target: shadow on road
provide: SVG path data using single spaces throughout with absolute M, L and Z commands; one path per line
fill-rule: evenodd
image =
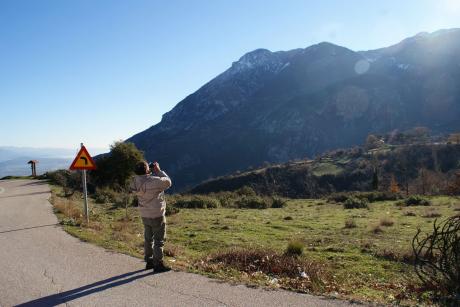
M 47 191 L 42 191 L 38 192 L 34 192 L 21 194 L 15 194 L 7 196 L 0 197 L 0 199 L 7 198 L 20 197 L 34 195 L 44 194 L 48 194 L 51 192 Z
M 47 185 L 49 182 L 49 180 L 33 180 L 35 181 L 27 182 L 26 183 L 19 185 L 22 186 L 32 186 L 39 185 L 37 186 Z
M 147 271 L 143 270 L 139 270 L 127 273 L 116 276 L 103 280 L 84 286 L 74 289 L 51 295 L 20 304 L 15 306 L 55 306 L 66 303 L 73 300 L 99 292 L 115 287 L 123 285 L 145 277 L 154 274 L 151 270 Z M 142 272 L 146 272 L 143 274 L 135 275 Z
M 55 224 L 51 224 L 36 226 L 29 227 L 14 229 L 2 231 L 0 231 L 0 234 L 12 232 L 22 231 L 25 230 L 39 228 L 52 226 L 56 226 L 60 224 L 57 223 L 53 223 Z

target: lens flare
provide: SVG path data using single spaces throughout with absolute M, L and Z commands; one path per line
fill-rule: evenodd
M 368 61 L 364 59 L 357 61 L 354 67 L 355 72 L 360 75 L 365 73 L 369 70 L 370 66 L 370 65 L 369 61 Z

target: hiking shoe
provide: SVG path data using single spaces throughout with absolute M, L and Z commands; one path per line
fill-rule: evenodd
M 156 273 L 158 273 L 167 272 L 171 270 L 171 268 L 167 266 L 162 262 L 159 263 L 153 267 L 153 271 Z
M 151 261 L 147 262 L 146 263 L 146 268 L 144 269 L 149 270 L 154 268 L 154 266 L 153 262 L 149 262 Z

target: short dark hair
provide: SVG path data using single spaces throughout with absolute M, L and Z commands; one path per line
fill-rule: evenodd
M 143 175 L 147 174 L 148 167 L 148 163 L 145 161 L 141 161 L 137 163 L 134 171 L 136 175 Z

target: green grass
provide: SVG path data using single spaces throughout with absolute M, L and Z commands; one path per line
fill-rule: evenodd
M 205 270 L 196 265 L 209 256 L 235 247 L 272 250 L 283 254 L 290 241 L 302 242 L 305 247 L 301 258 L 324 264 L 329 270 L 338 286 L 333 294 L 344 298 L 385 303 L 416 304 L 415 295 L 406 291 L 408 285 L 418 284 L 411 264 L 387 259 L 387 250 L 403 255 L 410 251 L 410 243 L 418 228 L 426 232 L 430 230 L 434 218 L 426 218 L 428 210 L 435 210 L 444 218 L 454 215 L 460 207 L 460 199 L 443 196 L 431 198 L 432 206 L 408 207 L 399 207 L 392 201 L 371 203 L 368 209 L 345 210 L 342 205 L 329 203 L 323 200 L 289 200 L 285 208 L 253 209 L 231 209 L 227 208 L 205 209 L 181 209 L 180 212 L 167 218 L 167 254 L 175 257 L 166 257 L 173 267 L 238 282 L 270 286 L 270 276 L 253 276 L 230 269 Z M 143 229 L 136 208 L 129 208 L 129 219 L 125 218 L 125 208 L 115 208 L 110 204 L 101 205 L 91 202 L 91 221 L 89 227 L 64 225 L 65 230 L 77 237 L 109 249 L 129 254 L 138 257 L 142 257 Z M 59 219 L 64 219 L 63 208 L 67 205 L 81 206 L 81 201 L 77 195 L 74 199 L 66 200 L 58 195 L 62 192 L 57 188 L 53 188 L 53 202 L 57 208 Z M 390 227 L 383 227 L 383 232 L 376 234 L 371 230 L 381 223 L 382 219 L 390 219 L 395 223 Z M 346 220 L 353 220 L 357 225 L 353 228 L 345 228 Z M 407 210 L 416 215 L 407 215 Z M 78 220 L 78 212 L 74 213 Z M 324 295 L 332 295 L 325 291 Z
M 344 171 L 343 170 L 343 169 L 335 164 L 331 161 L 332 162 L 325 162 L 319 163 L 314 166 L 312 170 L 314 175 L 316 176 L 333 175 L 337 175 Z

